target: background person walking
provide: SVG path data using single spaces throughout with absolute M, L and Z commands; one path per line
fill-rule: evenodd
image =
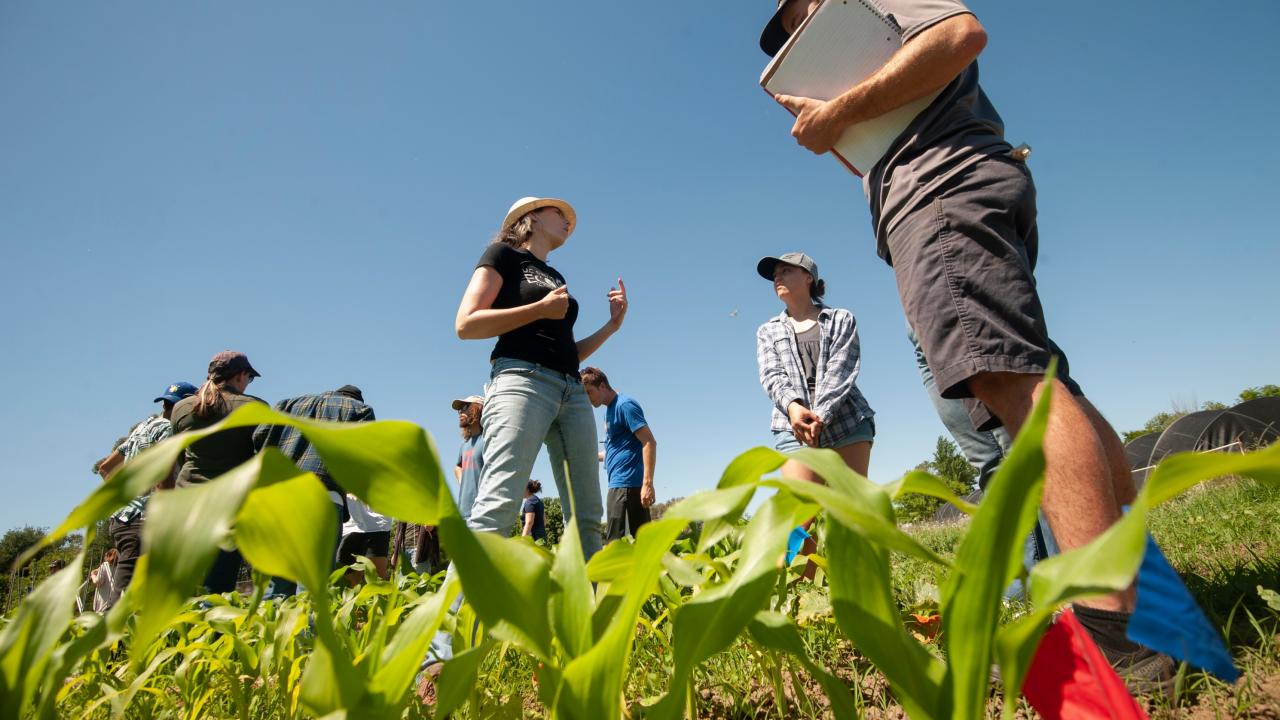
M 112 608 L 131 583 L 138 559 L 141 555 L 142 533 L 146 507 L 151 495 L 150 490 L 112 515 L 108 521 L 108 532 L 116 552 L 110 590 L 105 602 L 105 609 Z M 133 460 L 145 450 L 170 437 L 173 432 L 171 417 L 176 404 L 196 392 L 195 386 L 185 382 L 170 384 L 153 402 L 163 403 L 161 413 L 148 417 L 133 427 L 124 441 L 99 463 L 99 472 L 105 481 L 118 469 Z M 152 490 L 172 488 L 174 480 L 172 470 L 169 476 Z
M 521 515 L 523 519 L 521 535 L 527 537 L 531 537 L 535 542 L 540 541 L 545 542 L 547 538 L 545 523 L 545 506 L 537 494 L 543 489 L 540 481 L 531 479 L 526 484 L 521 511 Z
M 656 462 L 656 441 L 640 405 L 632 397 L 615 392 L 604 372 L 597 368 L 587 367 L 582 370 L 582 380 L 591 404 L 596 407 L 605 406 L 606 437 L 603 455 L 608 480 L 606 542 L 610 542 L 629 534 L 633 539 L 640 526 L 651 520 L 649 508 L 655 502 L 654 477 Z
M 337 546 L 342 537 L 342 526 L 349 518 L 345 500 L 346 492 L 330 475 L 319 454 L 301 431 L 290 426 L 266 425 L 257 427 L 252 434 L 257 453 L 267 446 L 275 447 L 292 460 L 300 470 L 314 473 L 322 483 L 334 505 L 333 546 L 330 550 L 330 556 L 336 558 Z M 275 404 L 275 409 L 281 413 L 305 419 L 338 422 L 371 422 L 376 419 L 374 410 L 364 402 L 360 387 L 348 384 L 336 390 L 284 399 Z M 273 578 L 272 595 L 293 595 L 297 589 L 296 583 L 283 578 Z
M 207 379 L 193 396 L 183 399 L 175 405 L 172 415 L 173 433 L 206 428 L 217 423 L 242 406 L 264 400 L 245 393 L 249 384 L 260 375 L 252 366 L 244 353 L 228 350 L 216 354 L 209 363 Z M 245 462 L 255 454 L 254 435 L 255 425 L 224 430 L 194 443 L 185 450 L 185 459 L 178 473 L 176 486 L 183 487 L 207 482 Z M 243 559 L 238 550 L 220 550 L 204 582 L 209 592 L 222 593 L 234 590 Z

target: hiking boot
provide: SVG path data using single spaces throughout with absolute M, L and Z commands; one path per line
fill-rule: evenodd
M 1115 653 L 1109 649 L 1100 647 L 1104 656 L 1125 684 L 1130 693 L 1134 695 L 1159 695 L 1172 700 L 1178 664 L 1171 656 L 1142 646 L 1135 652 L 1125 653 Z

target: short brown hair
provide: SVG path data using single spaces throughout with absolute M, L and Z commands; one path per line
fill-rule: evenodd
M 589 366 L 581 370 L 580 374 L 582 383 L 597 387 L 602 386 L 612 388 L 605 373 L 601 370 L 597 368 Z

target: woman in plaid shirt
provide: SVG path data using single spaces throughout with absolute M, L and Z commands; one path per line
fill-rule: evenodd
M 874 414 L 856 384 L 861 359 L 855 319 L 848 310 L 828 307 L 820 300 L 826 289 L 815 261 L 804 253 L 797 252 L 760 259 L 756 271 L 774 284 L 774 290 L 785 306 L 784 312 L 761 325 L 757 332 L 757 356 L 762 387 L 774 404 L 771 427 L 779 452 L 791 452 L 804 446 L 834 449 L 854 471 L 866 477 L 874 434 Z M 822 479 L 802 465 L 789 461 L 782 469 L 783 475 L 822 483 Z

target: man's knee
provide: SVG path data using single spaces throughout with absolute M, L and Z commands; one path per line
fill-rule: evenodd
M 968 380 L 969 386 L 975 397 L 985 405 L 1012 431 L 1019 427 L 1039 397 L 1045 385 L 1045 378 L 1039 374 L 999 372 L 987 372 L 973 376 Z M 1062 381 L 1055 378 L 1052 382 L 1054 396 L 1059 403 L 1065 401 L 1078 406 L 1070 389 Z
M 1033 402 L 1036 389 L 1042 378 L 1037 375 L 1003 372 L 983 372 L 969 378 L 967 382 L 974 396 L 1003 420 L 1008 421 L 1006 415 L 1019 408 L 1029 408 Z

